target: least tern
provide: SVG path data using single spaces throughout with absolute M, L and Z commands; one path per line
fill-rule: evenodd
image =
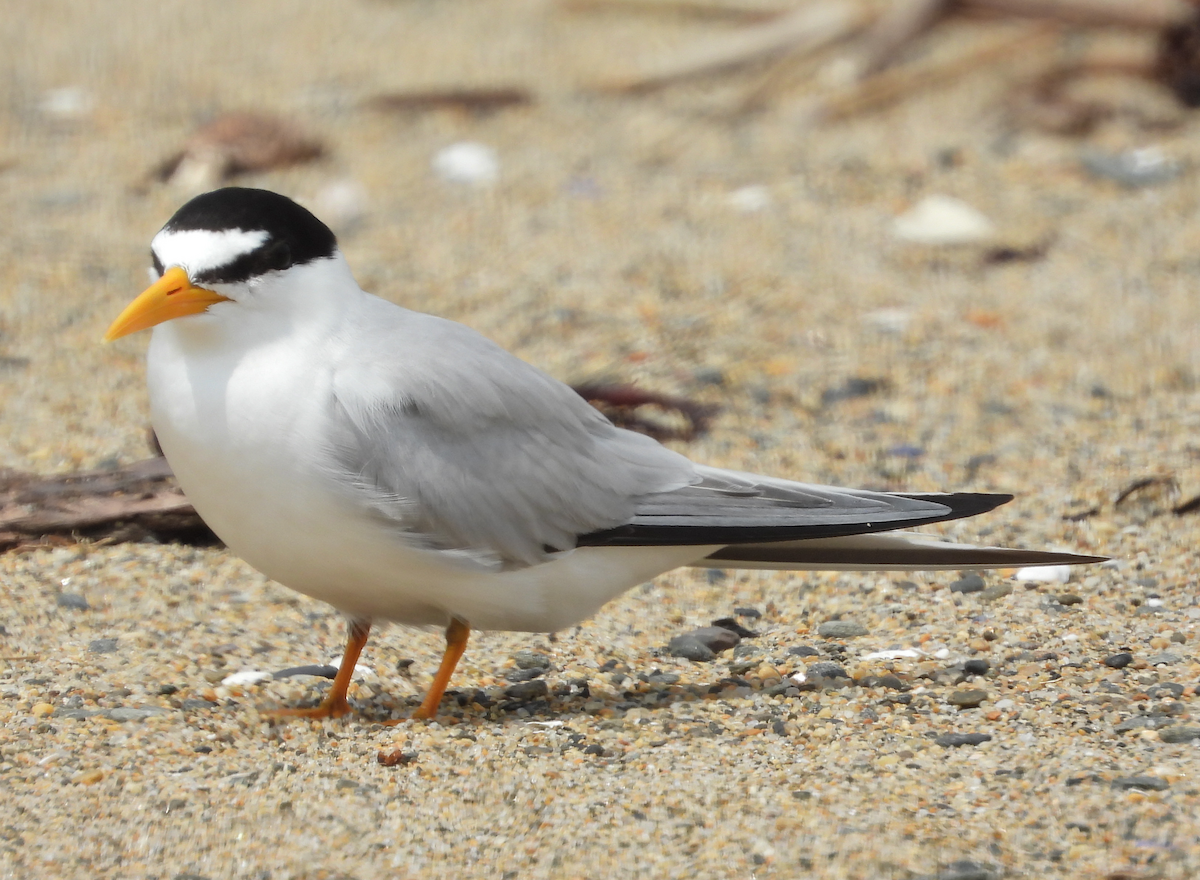
M 888 493 L 815 485 L 698 465 L 646 436 L 617 428 L 568 387 L 461 324 L 401 307 L 360 290 L 331 230 L 306 209 L 273 191 L 226 187 L 198 196 L 178 210 L 151 242 L 156 281 L 126 308 L 106 332 L 108 341 L 153 326 L 147 362 L 152 425 L 178 481 L 200 515 L 231 550 L 271 579 L 341 609 L 349 617 L 349 637 L 338 675 L 321 705 L 284 714 L 335 718 L 348 712 L 347 687 L 373 620 L 446 626 L 446 654 L 415 718 L 433 718 L 472 628 L 549 633 L 579 622 L 631 587 L 679 566 L 801 570 L 936 570 L 1095 562 L 1103 557 L 958 545 L 896 530 L 980 514 L 1012 499 L 1010 495 L 967 493 Z

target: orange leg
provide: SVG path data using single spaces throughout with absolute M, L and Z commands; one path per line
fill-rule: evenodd
M 264 714 L 276 717 L 300 717 L 320 719 L 341 717 L 351 712 L 347 697 L 347 693 L 357 661 L 368 640 L 371 624 L 361 620 L 351 620 L 348 626 L 348 638 L 342 661 L 332 686 L 321 704 L 315 707 L 282 709 L 270 711 Z
M 434 718 L 445 691 L 456 666 L 465 650 L 470 632 L 469 626 L 458 619 L 452 619 L 446 631 L 446 648 L 438 671 L 421 705 L 414 713 L 412 717 L 418 720 L 426 720 Z

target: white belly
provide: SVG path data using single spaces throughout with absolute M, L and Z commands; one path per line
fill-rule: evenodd
M 182 356 L 178 331 L 168 323 L 155 329 L 148 362 L 152 421 L 164 451 L 184 491 L 208 525 L 238 555 L 270 578 L 358 617 L 416 624 L 445 624 L 452 615 L 480 629 L 551 631 L 581 621 L 614 596 L 667 570 L 699 559 L 718 548 L 581 548 L 532 567 L 504 571 L 490 570 L 467 558 L 414 546 L 392 525 L 356 505 L 348 492 L 339 491 L 334 475 L 321 469 L 313 438 L 322 437 L 332 395 L 326 361 L 300 346 L 257 346 L 251 350 L 202 359 L 190 345 L 188 358 Z

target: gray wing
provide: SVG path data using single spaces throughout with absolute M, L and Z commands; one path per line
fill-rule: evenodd
M 410 538 L 441 549 L 459 550 L 506 564 L 534 564 L 551 552 L 579 546 L 678 544 L 746 544 L 832 537 L 901 528 L 981 513 L 1011 499 L 1006 495 L 901 495 L 818 486 L 698 466 L 647 437 L 616 428 L 570 389 L 461 324 L 398 308 L 373 297 L 346 338 L 356 341 L 335 364 L 330 456 L 343 484 L 352 483 L 361 501 Z
M 568 387 L 460 324 L 376 302 L 352 335 L 357 343 L 335 367 L 332 454 L 338 472 L 349 476 L 368 505 L 408 535 L 437 548 L 463 550 L 517 564 L 531 564 L 545 558 L 547 552 L 575 547 L 577 536 L 628 522 L 643 494 L 676 490 L 697 479 L 691 462 L 645 436 L 618 429 Z

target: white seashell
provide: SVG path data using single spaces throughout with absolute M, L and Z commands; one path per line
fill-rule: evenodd
M 453 144 L 440 150 L 433 158 L 432 165 L 434 172 L 443 179 L 450 182 L 477 185 L 490 185 L 497 180 L 499 173 L 499 160 L 495 150 L 484 144 L 464 141 Z
M 258 670 L 244 670 L 230 675 L 224 678 L 221 682 L 222 687 L 244 686 L 257 684 L 265 681 L 273 679 L 273 674 L 269 672 Z
M 974 243 L 990 239 L 995 234 L 995 227 L 989 219 L 971 205 L 953 197 L 936 194 L 925 197 L 917 205 L 893 220 L 893 233 L 899 239 L 913 243 L 931 245 L 957 245 Z
M 861 659 L 868 660 L 915 659 L 923 656 L 922 652 L 915 649 L 896 649 L 892 650 L 885 650 L 873 652 L 863 656 Z
M 1071 570 L 1068 565 L 1050 565 L 1046 566 L 1037 566 L 1025 567 L 1018 570 L 1015 575 L 1016 580 L 1026 582 L 1049 583 L 1065 583 L 1070 580 Z

